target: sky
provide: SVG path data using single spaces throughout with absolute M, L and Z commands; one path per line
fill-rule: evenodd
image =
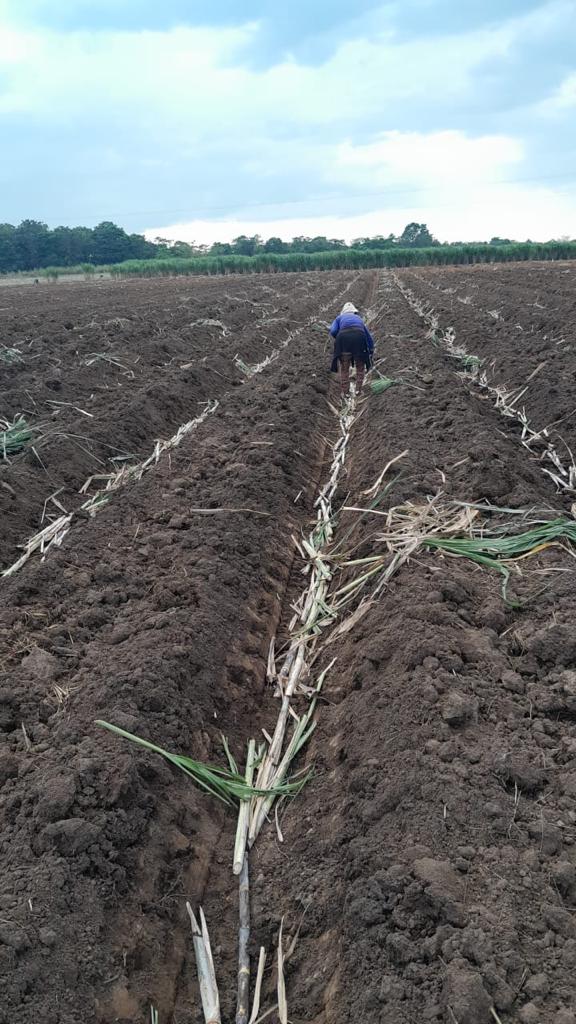
M 10 0 L 0 0 L 0 222 L 41 219 L 53 227 L 113 220 L 130 231 L 206 244 L 248 234 L 345 238 L 400 232 L 409 221 L 425 222 L 440 240 L 478 240 L 495 236 L 540 240 L 576 234 L 576 0 L 289 0 Z

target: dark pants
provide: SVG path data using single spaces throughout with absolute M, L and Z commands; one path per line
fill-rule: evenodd
M 350 367 L 352 363 L 352 354 L 347 352 L 342 352 L 340 360 L 340 378 L 342 395 L 348 395 L 350 379 L 349 377 Z M 356 371 L 356 385 L 358 393 L 362 389 L 365 372 L 365 365 L 364 361 L 360 359 L 355 359 Z
M 340 370 L 341 389 L 344 396 L 348 393 L 350 379 L 349 374 L 351 365 L 356 366 L 356 383 L 358 391 L 361 390 L 364 380 L 365 371 L 370 365 L 370 357 L 368 350 L 366 337 L 363 331 L 355 328 L 341 330 L 335 338 L 333 370 L 338 366 Z

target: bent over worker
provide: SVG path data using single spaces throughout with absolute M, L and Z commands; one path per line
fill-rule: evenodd
M 330 334 L 334 339 L 334 349 L 331 370 L 336 373 L 340 367 L 341 394 L 346 397 L 349 390 L 349 373 L 351 365 L 356 367 L 356 378 L 357 392 L 361 391 L 364 380 L 365 370 L 370 368 L 374 349 L 374 341 L 364 321 L 356 308 L 351 302 L 347 302 L 330 327 Z

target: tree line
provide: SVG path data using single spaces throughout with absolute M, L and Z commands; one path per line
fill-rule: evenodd
M 400 235 L 379 235 L 354 239 L 351 243 L 323 236 L 310 237 L 298 236 L 287 242 L 275 236 L 264 240 L 258 235 L 240 235 L 229 243 L 216 242 L 208 246 L 160 238 L 150 241 L 140 234 L 130 234 L 113 222 L 105 221 L 93 228 L 60 226 L 51 230 L 43 221 L 25 220 L 18 225 L 0 224 L 0 273 L 26 272 L 51 268 L 75 268 L 88 271 L 95 267 L 112 267 L 134 261 L 140 263 L 166 261 L 166 267 L 175 260 L 228 260 L 233 257 L 272 262 L 271 258 L 341 253 L 339 265 L 355 265 L 356 253 L 386 255 L 386 265 L 395 265 L 394 254 L 411 250 L 436 251 L 438 259 L 433 262 L 443 262 L 441 251 L 449 250 L 456 256 L 455 250 L 477 245 L 488 245 L 492 247 L 508 247 L 533 243 L 515 243 L 511 239 L 495 237 L 488 243 L 450 243 L 444 246 L 434 237 L 426 224 L 411 222 Z
M 154 259 L 135 259 L 113 264 L 98 266 L 87 264 L 73 268 L 59 267 L 41 268 L 33 272 L 39 278 L 54 280 L 72 273 L 83 273 L 87 276 L 105 273 L 116 277 L 133 276 L 214 275 L 362 269 L 384 267 L 398 267 L 512 262 L 536 260 L 576 260 L 576 242 L 563 240 L 543 243 L 509 243 L 503 242 L 454 244 L 426 247 L 371 249 L 346 248 L 332 251 L 275 253 L 261 252 L 251 255 L 196 255 L 192 257 L 165 257 Z
M 24 220 L 17 226 L 5 223 L 0 225 L 0 273 L 28 271 L 54 266 L 63 267 L 86 265 L 101 265 L 121 262 L 128 259 L 145 259 L 158 258 L 158 247 L 139 234 L 128 234 L 121 228 L 111 222 L 103 222 L 94 228 L 78 227 L 71 228 L 62 226 L 51 229 L 44 223 L 33 220 Z
M 0 225 L 0 274 L 54 267 L 110 266 L 130 260 L 189 259 L 197 257 L 246 256 L 276 254 L 333 252 L 351 249 L 380 250 L 398 247 L 406 248 L 435 246 L 439 244 L 424 224 L 409 224 L 400 236 L 391 235 L 356 239 L 350 246 L 342 239 L 330 239 L 323 236 L 310 237 L 298 236 L 287 242 L 278 237 L 263 239 L 258 235 L 251 236 L 241 235 L 229 243 L 216 242 L 208 246 L 160 238 L 150 241 L 140 234 L 130 234 L 113 222 L 105 221 L 92 228 L 60 226 L 52 229 L 40 221 L 26 219 L 16 226 L 6 223 Z

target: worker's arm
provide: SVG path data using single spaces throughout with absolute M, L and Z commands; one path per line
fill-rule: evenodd
M 371 353 L 374 351 L 374 340 L 370 332 L 366 326 L 364 326 L 364 329 L 368 344 L 368 348 Z
M 335 338 L 338 333 L 340 325 L 340 319 L 338 316 L 333 322 L 329 330 L 330 335 Z

